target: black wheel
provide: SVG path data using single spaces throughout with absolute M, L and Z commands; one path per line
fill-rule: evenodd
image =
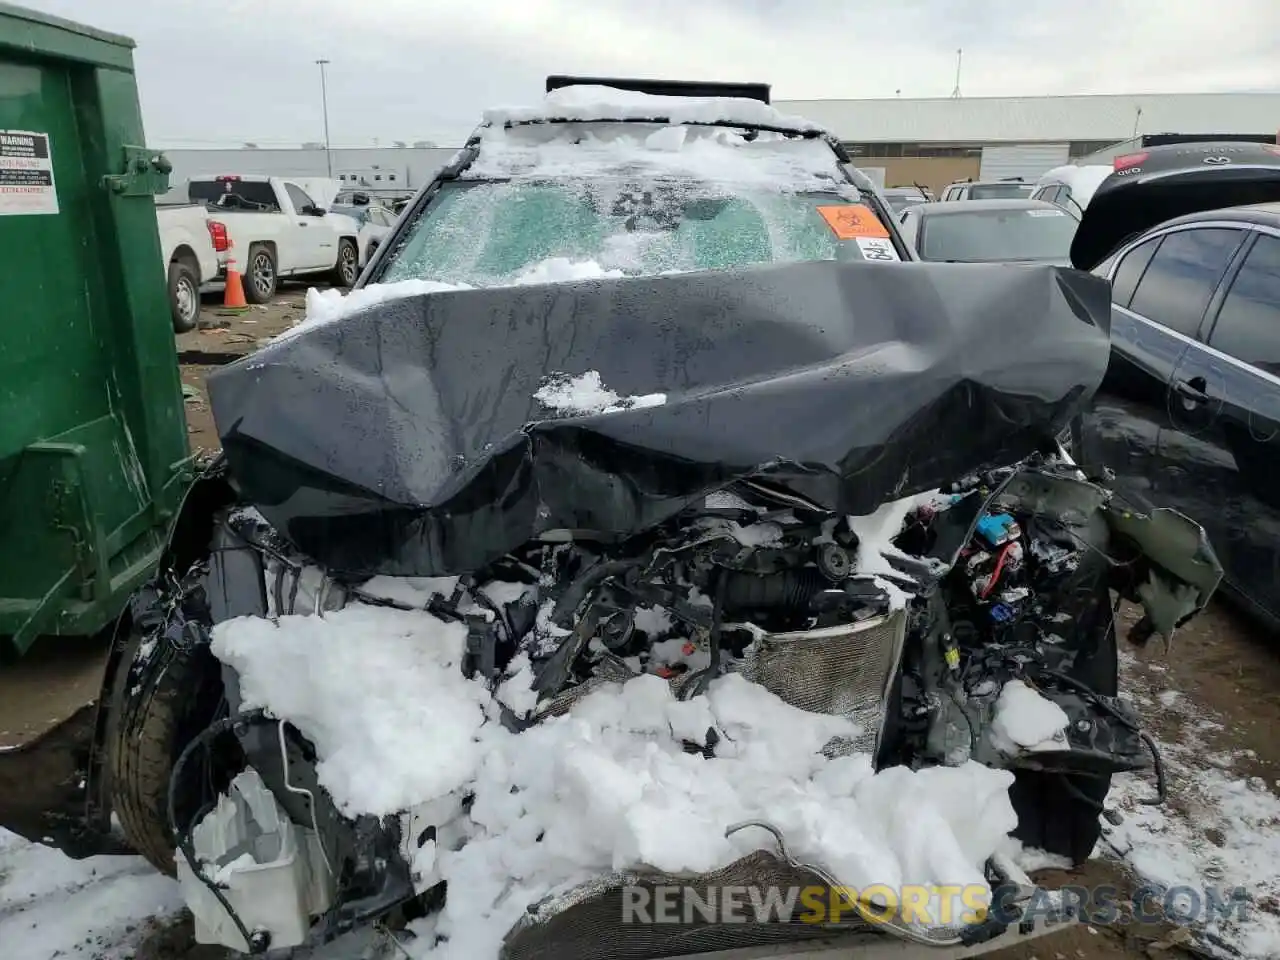
M 168 293 L 174 333 L 183 333 L 191 331 L 197 326 L 200 312 L 199 281 L 195 270 L 187 263 L 180 261 L 173 261 L 168 267 Z
M 1076 866 L 1089 859 L 1101 834 L 1101 809 L 1111 785 L 1111 776 L 1085 776 L 1033 771 L 1016 771 L 1010 797 L 1020 823 L 1013 835 L 1025 845 L 1067 858 Z M 1118 693 L 1118 660 L 1115 623 L 1108 592 L 1104 591 L 1100 603 L 1094 610 L 1097 645 L 1090 655 L 1076 662 L 1071 675 L 1101 695 L 1114 696 Z
M 272 251 L 268 246 L 256 245 L 250 247 L 247 264 L 244 271 L 244 285 L 245 299 L 252 304 L 267 304 L 275 294 L 278 280 L 276 260 Z
M 354 285 L 359 274 L 358 253 L 356 242 L 350 239 L 345 238 L 340 240 L 336 265 L 331 275 L 331 279 L 334 286 L 345 288 L 349 288 Z
M 175 842 L 169 826 L 168 805 L 170 774 L 183 748 L 211 722 L 223 699 L 218 663 L 205 643 L 177 643 L 160 636 L 146 636 L 135 626 L 127 640 L 117 675 L 107 746 L 113 808 L 129 845 L 162 873 L 172 876 L 176 873 L 174 858 Z M 199 796 L 178 796 L 177 811 L 180 822 L 190 822 L 198 812 Z

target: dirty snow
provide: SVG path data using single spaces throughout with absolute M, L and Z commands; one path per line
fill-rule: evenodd
M 552 374 L 545 378 L 533 397 L 549 410 L 566 415 L 587 415 L 664 405 L 667 394 L 658 393 L 629 397 L 623 397 L 604 386 L 601 376 L 597 371 L 588 371 L 575 377 L 560 373 Z
M 719 123 L 767 126 L 803 132 L 819 132 L 822 128 L 802 117 L 783 114 L 769 104 L 748 98 L 658 96 L 598 85 L 574 85 L 548 92 L 542 102 L 538 105 L 491 108 L 483 113 L 484 122 L 493 125 L 558 120 L 580 121 L 661 119 L 674 124 L 689 123 Z
M 829 759 L 820 752 L 825 743 L 857 733 L 848 720 L 800 711 L 737 675 L 722 677 L 703 698 L 677 703 L 667 682 L 649 674 L 585 697 L 569 712 L 515 736 L 497 723 L 495 706 L 481 683 L 463 679 L 458 667 L 466 632 L 424 613 L 355 605 L 322 618 L 289 616 L 278 621 L 240 619 L 215 628 L 213 652 L 240 672 L 246 702 L 287 718 L 318 746 L 318 778 L 346 813 L 387 814 L 466 788 L 477 796 L 470 812 L 470 840 L 460 851 L 435 850 L 442 876 L 468 896 L 450 899 L 435 931 L 450 938 L 428 956 L 469 960 L 494 956 L 500 938 L 531 902 L 550 891 L 644 863 L 662 871 L 708 871 L 769 842 L 754 832 L 726 839 L 724 827 L 744 819 L 765 819 L 779 826 L 797 855 L 821 863 L 851 884 L 922 882 L 946 884 L 982 883 L 981 864 L 1015 825 L 1007 790 L 1011 775 L 976 765 L 914 772 L 900 768 L 873 775 L 867 755 Z M 531 672 L 524 666 L 503 685 L 499 699 L 513 706 L 529 703 Z M 681 739 L 703 742 L 711 725 L 721 734 L 715 760 L 685 752 Z
M 1236 775 L 1232 769 L 1236 756 L 1213 756 L 1204 737 L 1224 731 L 1223 719 L 1185 695 L 1169 697 L 1159 664 L 1141 664 L 1129 651 L 1121 650 L 1122 688 L 1145 706 L 1144 717 L 1149 721 L 1158 716 L 1181 719 L 1181 734 L 1177 742 L 1158 741 L 1169 781 L 1170 802 L 1161 808 L 1139 802 L 1153 796 L 1155 785 L 1149 773 L 1117 776 L 1106 804 L 1120 810 L 1124 821 L 1116 826 L 1103 821 L 1104 836 L 1095 854 L 1123 859 L 1145 882 L 1162 886 L 1215 887 L 1223 894 L 1242 886 L 1251 896 L 1251 914 L 1245 919 L 1216 917 L 1204 907 L 1192 929 L 1196 938 L 1212 955 L 1270 959 L 1280 956 L 1280 796 L 1264 780 Z
M 0 829 L 0 953 L 4 960 L 49 960 L 55 956 L 73 960 L 127 960 L 147 931 L 143 926 L 149 918 L 176 913 L 182 906 L 175 883 L 157 874 L 142 858 L 107 855 L 74 862 L 48 847 L 32 844 Z

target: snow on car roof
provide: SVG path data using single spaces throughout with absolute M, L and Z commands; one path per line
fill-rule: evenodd
M 484 123 L 495 126 L 558 120 L 587 121 L 616 120 L 661 120 L 674 124 L 713 124 L 770 127 L 800 133 L 824 133 L 822 127 L 802 117 L 784 114 L 768 104 L 749 98 L 657 96 L 604 86 L 572 85 L 559 88 L 547 94 L 541 104 L 530 106 L 499 107 L 484 111 Z
M 585 179 L 596 178 L 685 179 L 752 186 L 786 192 L 806 192 L 851 189 L 830 146 L 823 139 L 788 139 L 782 134 L 765 132 L 750 140 L 729 128 L 631 123 L 601 123 L 585 128 L 573 122 L 513 127 L 492 126 L 481 129 L 478 158 L 460 174 L 462 179 Z

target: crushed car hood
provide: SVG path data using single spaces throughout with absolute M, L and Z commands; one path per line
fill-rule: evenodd
M 435 293 L 387 301 L 338 321 L 308 328 L 214 374 L 208 382 L 212 407 L 233 477 L 244 497 L 303 550 L 335 572 L 422 576 L 473 571 L 547 530 L 616 538 L 643 531 L 736 479 L 759 476 L 828 510 L 865 515 L 885 501 L 932 488 L 973 470 L 1016 461 L 1062 430 L 1102 381 L 1109 353 L 1109 287 L 1104 281 L 1064 268 L 814 262 L 739 270 Z M 621 397 L 666 394 L 664 403 L 578 416 L 553 415 L 533 396 L 550 378 L 590 373 Z
M 1280 145 L 1230 142 L 1226 143 L 1197 143 L 1158 147 L 1117 159 L 1118 170 L 1101 182 L 1085 209 L 1071 246 L 1071 261 L 1080 270 L 1092 270 L 1129 239 L 1157 225 L 1180 216 L 1221 208 L 1280 200 Z

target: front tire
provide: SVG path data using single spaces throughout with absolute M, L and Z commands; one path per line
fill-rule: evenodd
M 189 264 L 179 261 L 173 261 L 168 267 L 168 294 L 174 333 L 181 334 L 194 330 L 198 324 L 200 309 L 199 282 L 196 273 Z
M 115 685 L 113 716 L 108 733 L 107 758 L 110 774 L 112 806 L 129 845 L 164 875 L 175 876 L 175 840 L 170 830 L 168 810 L 170 776 L 177 759 L 188 743 L 212 721 L 223 699 L 218 665 L 206 643 L 180 643 L 160 635 L 147 636 L 135 625 L 127 639 Z M 199 797 L 178 795 L 177 814 L 180 822 L 190 822 L 198 812 Z
M 339 245 L 336 265 L 331 275 L 331 282 L 335 287 L 350 288 L 355 284 L 359 274 L 359 261 L 358 249 L 355 241 L 345 238 L 340 241 Z
M 261 245 L 256 245 L 250 248 L 244 279 L 245 300 L 253 304 L 264 304 L 270 302 L 276 292 L 278 277 L 276 260 L 271 248 Z

